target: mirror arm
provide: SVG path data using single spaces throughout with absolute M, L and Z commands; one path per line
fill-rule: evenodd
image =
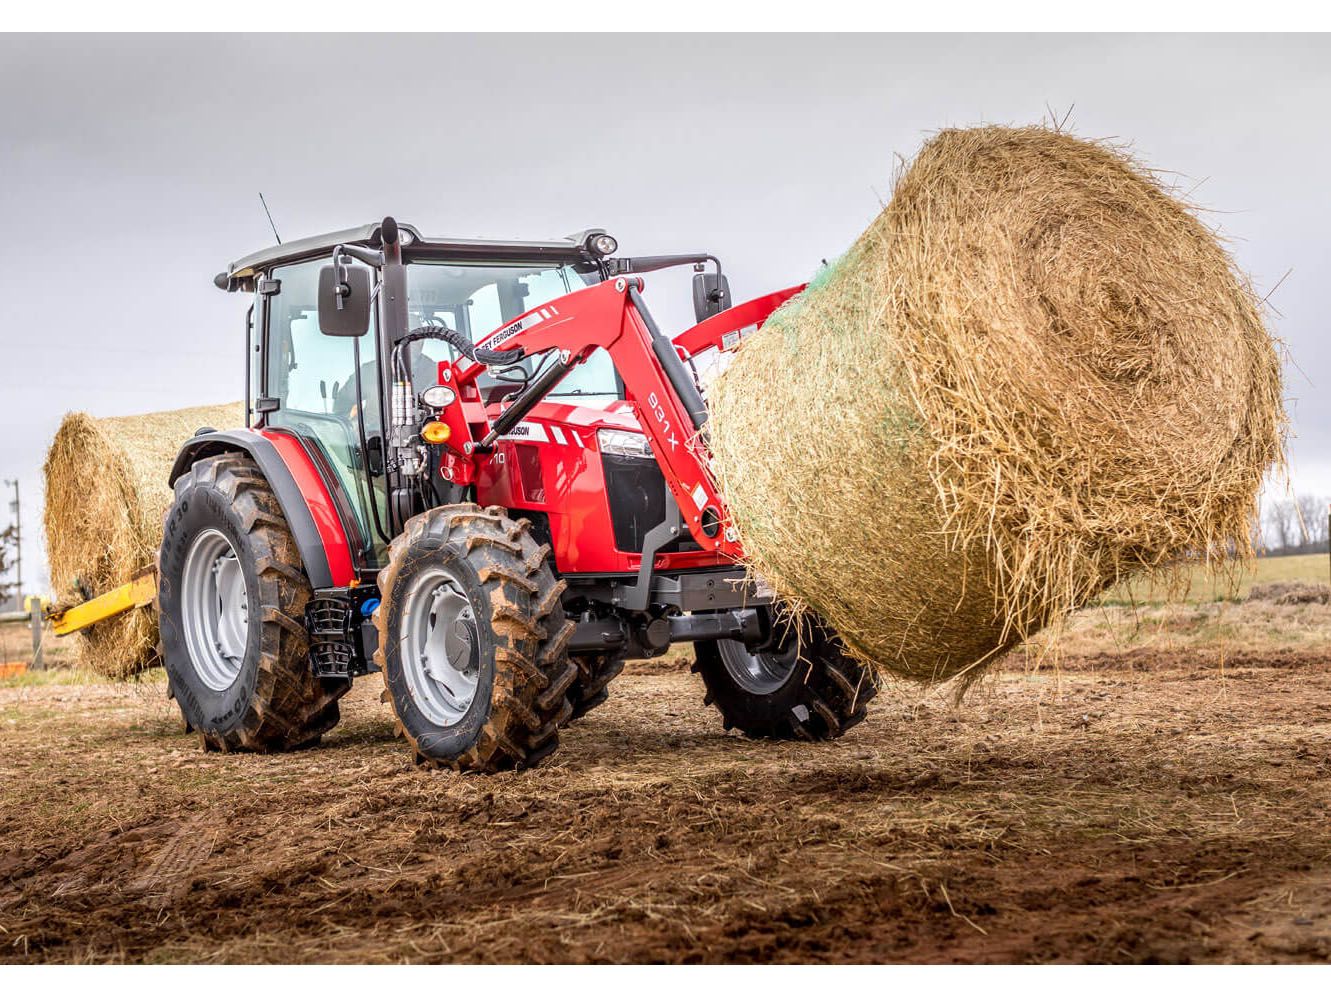
M 622 257 L 609 262 L 612 274 L 637 273 L 644 273 L 682 265 L 703 264 L 709 261 L 715 266 L 717 277 L 722 276 L 722 267 L 718 258 L 710 254 L 677 254 L 668 255 L 633 257 Z
M 344 298 L 351 292 L 347 283 L 347 274 L 345 265 L 343 261 L 344 253 L 344 247 L 340 244 L 334 248 L 332 255 L 332 264 L 334 268 L 334 277 L 335 285 L 334 292 L 336 309 L 341 312 L 344 308 Z
M 344 298 L 351 292 L 347 282 L 345 258 L 354 258 L 373 267 L 380 268 L 384 265 L 384 257 L 381 252 L 358 246 L 338 244 L 334 249 L 332 255 L 332 263 L 335 269 L 336 293 L 336 309 L 341 312 L 344 308 Z
M 381 268 L 384 264 L 384 254 L 380 251 L 356 245 L 343 245 L 336 248 L 335 253 L 339 252 L 352 257 L 372 267 Z

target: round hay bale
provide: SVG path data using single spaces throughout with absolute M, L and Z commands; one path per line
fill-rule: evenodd
M 166 479 L 180 447 L 199 427 L 232 428 L 245 424 L 242 402 L 114 418 L 95 418 L 83 412 L 68 413 L 58 429 L 46 457 L 44 525 L 51 582 L 57 602 L 77 602 L 129 581 L 137 569 L 156 563 L 165 514 L 173 496 Z M 78 633 L 78 656 L 81 666 L 112 678 L 126 678 L 156 664 L 157 623 L 151 607 L 130 611 Z
M 749 338 L 709 392 L 714 465 L 752 567 L 793 604 L 820 613 L 857 655 L 896 675 L 929 683 L 965 674 L 967 681 L 1019 641 L 1123 578 L 1186 560 L 1247 557 L 1258 492 L 1267 470 L 1282 457 L 1285 426 L 1278 356 L 1248 284 L 1214 236 L 1148 172 L 1115 148 L 1039 127 L 940 131 L 897 179 L 891 201 L 849 252 Z

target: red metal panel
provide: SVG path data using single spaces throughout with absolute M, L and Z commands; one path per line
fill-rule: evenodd
M 632 402 L 614 401 L 603 407 L 548 401 L 539 404 L 524 422 L 520 438 L 498 440 L 495 456 L 478 467 L 477 498 L 482 505 L 499 505 L 509 509 L 540 511 L 548 517 L 555 565 L 560 572 L 588 574 L 636 573 L 642 557 L 637 553 L 620 551 L 614 545 L 614 533 L 596 433 L 601 426 L 641 432 Z M 729 564 L 732 560 L 721 553 L 703 550 L 659 554 L 654 563 L 659 570 L 698 568 Z M 539 453 L 544 492 L 544 501 L 531 501 L 522 486 L 518 450 L 531 449 Z
M 752 325 L 760 327 L 775 310 L 808 287 L 802 284 L 768 294 L 725 310 L 682 332 L 673 339 L 675 346 L 684 352 L 685 357 L 692 357 L 708 349 L 721 347 L 724 334 L 736 331 Z
M 299 439 L 292 435 L 275 429 L 265 429 L 257 431 L 273 444 L 299 487 L 313 518 L 325 551 L 334 586 L 349 586 L 355 580 L 350 547 L 333 499 L 326 484 Z

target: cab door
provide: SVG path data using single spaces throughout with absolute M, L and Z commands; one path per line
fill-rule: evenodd
M 265 428 L 285 430 L 299 437 L 314 458 L 340 510 L 347 535 L 358 552 L 358 568 L 373 569 L 382 564 L 386 543 L 378 527 L 385 522 L 385 487 L 380 460 L 369 468 L 361 431 L 372 452 L 381 438 L 378 371 L 375 330 L 356 338 L 326 336 L 319 330 L 317 298 L 319 271 L 326 258 L 273 268 L 268 277 L 277 286 L 264 297 L 262 396 L 255 404 Z

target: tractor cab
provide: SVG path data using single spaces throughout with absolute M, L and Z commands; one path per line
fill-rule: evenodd
M 401 260 L 397 276 L 406 301 L 371 302 L 366 330 L 357 335 L 326 335 L 319 321 L 320 279 L 335 248 L 374 245 L 380 226 L 365 227 L 272 247 L 235 263 L 217 282 L 235 290 L 251 290 L 255 296 L 248 326 L 247 414 L 249 427 L 280 429 L 299 438 L 330 481 L 358 571 L 365 575 L 381 567 L 387 544 L 408 512 L 419 512 L 420 499 L 392 506 L 394 455 L 386 434 L 394 385 L 409 384 L 412 399 L 439 382 L 440 365 L 457 361 L 458 351 L 443 340 L 424 338 L 405 345 L 394 358 L 394 347 L 406 330 L 432 326 L 454 330 L 473 343 L 534 308 L 605 278 L 606 265 L 587 248 L 587 233 L 550 243 L 510 243 L 424 239 L 412 227 L 400 226 Z M 607 355 L 591 357 L 550 394 L 551 399 L 576 399 L 583 407 L 601 406 L 624 399 L 623 388 Z M 536 373 L 536 357 L 483 373 L 476 382 L 486 406 L 496 410 Z M 371 268 L 371 295 L 379 296 L 384 286 L 383 267 Z M 396 338 L 381 313 L 402 314 Z M 402 365 L 392 371 L 385 357 Z

